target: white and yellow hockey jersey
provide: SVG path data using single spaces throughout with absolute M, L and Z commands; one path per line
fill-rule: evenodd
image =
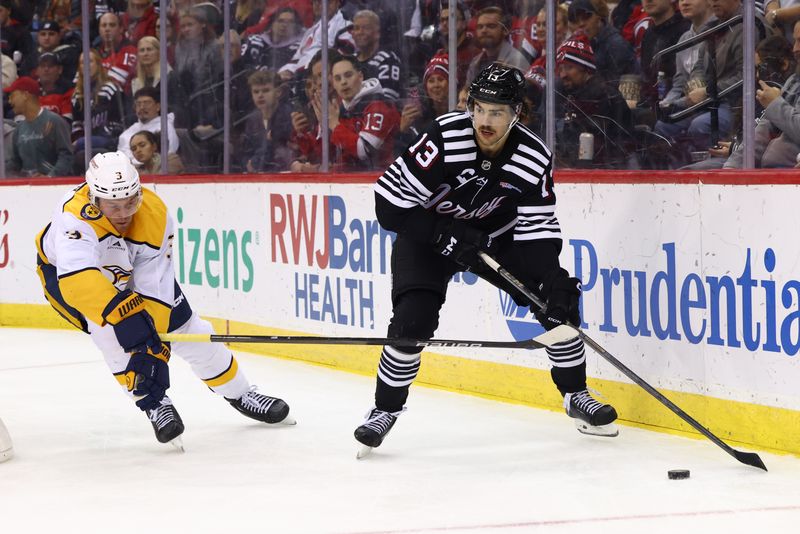
M 122 235 L 111 223 L 88 199 L 88 185 L 83 184 L 63 197 L 52 217 L 51 221 L 37 237 L 39 273 L 48 300 L 58 312 L 77 327 L 86 329 L 81 316 L 98 325 L 103 325 L 102 312 L 117 291 L 129 288 L 142 296 L 159 332 L 171 331 L 187 320 L 191 314 L 187 302 L 177 318 L 172 309 L 185 300 L 175 280 L 172 256 L 173 222 L 164 203 L 154 192 L 143 188 L 142 204 L 133 217 L 130 228 Z

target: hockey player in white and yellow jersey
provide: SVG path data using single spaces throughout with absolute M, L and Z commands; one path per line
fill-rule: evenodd
M 168 364 L 172 349 L 189 363 L 194 373 L 213 391 L 222 396 L 244 415 L 268 423 L 294 423 L 289 416 L 289 407 L 283 400 L 258 393 L 249 383 L 229 350 L 220 343 L 174 343 L 171 347 L 159 338 L 158 332 L 212 334 L 212 326 L 193 312 L 175 278 L 172 255 L 174 224 L 163 201 L 152 191 L 142 188 L 137 171 L 122 152 L 98 154 L 90 162 L 83 184 L 64 196 L 54 213 L 51 221 L 37 237 L 38 271 L 47 300 L 70 323 L 90 334 L 117 380 L 151 420 L 157 439 L 163 443 L 175 440 L 185 430 L 182 421 L 166 392 L 170 385 Z

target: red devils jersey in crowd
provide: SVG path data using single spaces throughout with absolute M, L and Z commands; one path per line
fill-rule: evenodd
M 135 74 L 137 55 L 137 47 L 127 40 L 123 40 L 117 48 L 113 50 L 111 50 L 102 45 L 98 50 L 102 59 L 102 64 L 107 70 L 110 77 L 118 87 L 128 92 L 130 91 L 130 84 Z
M 42 91 L 39 101 L 42 107 L 62 116 L 70 122 L 72 121 L 72 105 L 71 101 L 74 89 L 61 83 L 57 83 L 54 91 L 50 92 Z
M 341 162 L 346 169 L 361 170 L 384 168 L 393 160 L 393 152 L 394 138 L 399 128 L 400 116 L 395 106 L 386 100 L 380 83 L 374 78 L 363 82 L 362 89 L 350 102 L 346 107 L 343 103 L 340 107 L 339 123 L 332 133 L 331 140 L 338 153 L 337 161 Z

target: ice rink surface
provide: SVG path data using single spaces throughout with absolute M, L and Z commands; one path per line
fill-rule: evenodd
M 759 453 L 770 470 L 769 474 L 740 464 L 711 443 L 622 426 L 617 439 L 581 436 L 566 415 L 415 386 L 408 407 L 383 445 L 365 460 L 355 460 L 357 445 L 351 434 L 371 404 L 374 379 L 307 364 L 240 353 L 237 358 L 248 376 L 265 393 L 286 398 L 299 425 L 271 427 L 244 418 L 197 380 L 179 357 L 172 358 L 172 386 L 169 392 L 185 423 L 184 454 L 156 441 L 148 419 L 122 394 L 87 336 L 75 332 L 0 329 L 0 413 L 14 440 L 16 457 L 0 466 L 0 533 L 177 533 L 188 532 L 331 533 L 416 532 L 479 533 L 782 533 L 795 531 L 800 520 L 800 458 Z M 690 480 L 667 480 L 667 469 L 691 469 Z

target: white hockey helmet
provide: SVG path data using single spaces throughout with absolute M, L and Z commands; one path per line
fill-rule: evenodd
M 139 174 L 128 157 L 121 151 L 97 154 L 92 158 L 85 174 L 85 179 L 89 189 L 91 202 L 96 203 L 97 198 L 108 199 L 122 199 L 141 194 L 141 184 Z

